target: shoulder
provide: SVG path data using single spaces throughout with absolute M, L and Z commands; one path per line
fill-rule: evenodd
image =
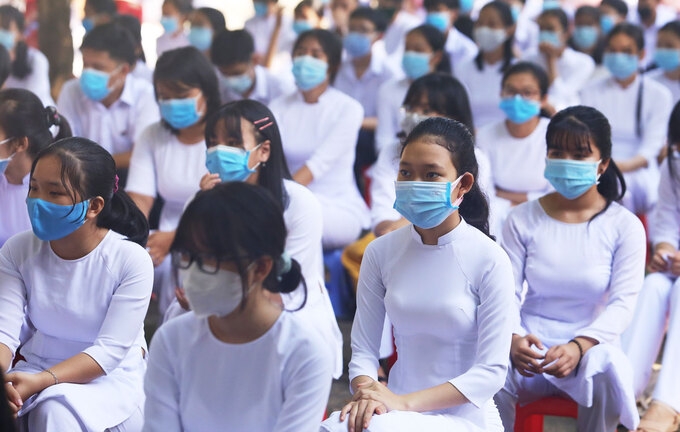
M 594 67 L 595 63 L 591 56 L 581 52 L 575 50 L 569 47 L 567 47 L 564 52 L 565 60 L 572 63 L 575 63 L 581 66 L 588 65 L 588 66 L 592 65 Z
M 325 102 L 328 104 L 340 104 L 343 106 L 357 110 L 361 110 L 362 108 L 361 104 L 353 98 L 349 96 L 341 91 L 333 87 L 328 87 L 325 93 Z
M 142 271 L 150 271 L 153 276 L 153 265 L 149 253 L 141 245 L 129 240 L 123 235 L 113 231 L 109 231 L 101 246 L 101 252 L 103 257 L 107 262 L 109 269 L 116 267 L 120 269 L 138 269 Z
M 290 199 L 290 207 L 307 211 L 316 211 L 317 208 L 320 212 L 320 205 L 315 195 L 306 187 L 294 181 L 285 179 L 283 181 L 285 189 Z
M 607 229 L 613 228 L 620 233 L 620 235 L 628 237 L 628 236 L 633 235 L 645 238 L 644 226 L 638 217 L 622 205 L 616 202 L 612 202 L 605 212 L 592 221 L 597 221 L 597 219 L 602 218 L 599 222 L 602 225 Z
M 318 331 L 308 325 L 308 321 L 292 312 L 284 311 L 275 325 L 277 325 L 278 339 L 279 349 L 284 351 L 291 357 L 299 359 L 290 365 L 295 368 L 299 367 L 303 363 L 314 363 L 329 368 L 332 363 L 330 353 L 327 347 L 327 343 L 323 341 Z
M 142 78 L 137 77 L 131 74 L 129 74 L 125 84 L 129 83 L 132 87 L 137 100 L 142 99 L 146 99 L 150 97 L 155 101 L 155 97 L 154 88 L 152 84 L 148 81 Z
M 655 101 L 655 107 L 657 103 L 662 101 L 667 103 L 668 105 L 672 104 L 672 94 L 670 90 L 662 83 L 653 77 L 643 75 L 642 80 L 644 87 L 644 91 L 647 97 L 654 101 Z
M 74 78 L 69 80 L 63 85 L 60 93 L 59 100 L 61 101 L 65 98 L 73 98 L 78 97 L 83 94 L 81 90 L 78 78 Z
M 500 137 L 507 136 L 507 130 L 505 126 L 505 120 L 501 120 L 496 122 L 488 124 L 478 129 L 476 136 L 476 140 L 479 144 L 484 145 L 488 142 L 488 140 Z
M 516 232 L 523 232 L 526 230 L 534 230 L 545 218 L 545 214 L 540 204 L 539 200 L 532 200 L 518 205 L 510 210 L 506 219 L 505 224 L 506 226 Z
M 595 93 L 599 93 L 605 90 L 610 86 L 612 81 L 611 76 L 605 75 L 588 83 L 581 91 L 581 97 L 588 99 Z
M 187 346 L 192 344 L 192 342 L 195 338 L 191 336 L 199 333 L 204 325 L 203 321 L 195 316 L 191 311 L 174 318 L 162 324 L 155 333 L 151 343 L 151 358 L 155 357 L 153 354 L 155 348 L 159 345 L 164 345 L 165 349 L 169 349 L 173 352 L 185 352 Z
M 45 243 L 33 234 L 32 230 L 28 230 L 14 235 L 5 242 L 1 249 L 1 254 L 5 257 L 11 256 L 11 258 L 16 264 L 23 262 L 32 256 L 37 254 Z
M 34 48 L 30 47 L 28 49 L 28 55 L 30 60 L 34 66 L 44 67 L 42 66 L 47 67 L 49 63 L 47 58 L 42 52 Z
M 140 135 L 139 142 L 136 143 L 136 147 L 140 145 L 146 147 L 153 148 L 160 144 L 166 143 L 173 138 L 172 133 L 159 121 L 157 121 L 144 128 Z
M 391 255 L 391 251 L 400 250 L 408 246 L 414 233 L 413 232 L 414 229 L 412 223 L 377 238 L 369 243 L 365 251 L 365 255 L 373 255 L 379 257 L 386 257 Z
M 299 92 L 297 89 L 286 94 L 281 95 L 270 102 L 269 108 L 273 111 L 278 110 L 275 114 L 279 114 L 285 111 L 288 106 L 300 104 L 301 100 L 299 98 Z

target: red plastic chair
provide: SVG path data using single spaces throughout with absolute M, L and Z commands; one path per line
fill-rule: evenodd
M 545 415 L 553 416 L 577 418 L 578 406 L 573 400 L 561 397 L 551 396 L 530 403 L 523 406 L 516 404 L 516 414 L 514 432 L 543 432 L 543 420 Z

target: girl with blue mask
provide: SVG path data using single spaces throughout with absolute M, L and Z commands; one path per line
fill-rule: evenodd
M 658 32 L 656 49 L 654 53 L 654 62 L 658 65 L 658 70 L 650 72 L 649 76 L 658 82 L 665 85 L 671 92 L 673 96 L 673 104 L 680 100 L 680 21 L 673 21 L 664 25 Z
M 512 261 L 516 299 L 512 304 L 514 320 L 509 370 L 504 388 L 494 396 L 506 430 L 511 430 L 515 420 L 516 405 L 557 394 L 565 395 L 578 404 L 577 430 L 615 430 L 620 422 L 629 430 L 637 430 L 639 419 L 632 382 L 632 366 L 620 347 L 621 335 L 629 324 L 643 280 L 646 250 L 644 229 L 638 218 L 618 203 L 627 189 L 623 176 L 612 159 L 612 132 L 607 118 L 593 107 L 575 106 L 559 112 L 551 120 L 546 133 L 547 159 L 545 174 L 557 191 L 515 207 L 507 217 L 500 242 Z
M 161 15 L 160 23 L 163 28 L 164 32 L 158 39 L 156 43 L 156 51 L 159 57 L 165 51 L 176 48 L 189 45 L 185 28 L 185 24 L 188 20 L 193 8 L 190 0 L 164 0 L 161 9 L 162 17 Z
M 582 6 L 577 9 L 574 18 L 574 27 L 568 44 L 574 49 L 590 56 L 595 61 L 596 65 L 600 65 L 602 61 L 602 56 L 604 48 L 603 39 L 603 31 L 600 23 L 602 15 L 601 11 L 597 8 L 592 6 Z
M 14 409 L 21 408 L 18 414 L 20 427 L 35 430 L 45 430 L 52 427 L 62 430 L 88 429 L 93 430 L 141 430 L 144 419 L 142 413 L 144 397 L 143 386 L 147 348 L 144 336 L 144 320 L 151 296 L 154 266 L 144 248 L 148 235 L 148 225 L 144 216 L 119 186 L 113 157 L 98 144 L 83 138 L 65 138 L 43 149 L 32 163 L 26 206 L 33 230 L 12 237 L 0 250 L 0 272 L 2 315 L 0 326 L 0 368 L 7 370 L 19 344 L 26 359 L 15 364 L 6 376 L 8 396 Z M 31 332 L 22 338 L 20 330 L 24 321 L 32 324 Z M 58 406 L 53 405 L 54 398 L 61 400 Z
M 196 193 L 201 177 L 206 173 L 204 139 L 205 119 L 219 108 L 220 102 L 217 79 L 213 66 L 203 54 L 193 47 L 184 47 L 164 53 L 157 61 L 154 76 L 154 87 L 162 119 L 146 128 L 136 143 L 131 157 L 129 175 L 126 189 L 142 211 L 147 217 L 151 214 L 155 198 L 160 195 L 165 202 L 160 212 L 157 230 L 153 231 L 149 239 L 148 250 L 156 267 L 156 288 L 162 314 L 174 297 L 174 287 L 171 281 L 171 267 L 168 253 L 183 206 Z
M 478 171 L 472 135 L 462 123 L 442 118 L 431 118 L 419 123 L 406 139 L 401 154 L 397 180 L 395 207 L 412 223 L 372 241 L 366 249 L 358 284 L 350 369 L 352 400 L 322 424 L 321 431 L 369 430 L 378 432 L 400 430 L 430 430 L 503 431 L 500 418 L 490 398 L 504 385 L 509 344 L 512 295 L 510 262 L 498 245 L 489 238 L 487 202 L 476 181 Z M 392 369 L 387 387 L 376 380 L 376 348 L 382 336 L 383 322 L 387 318 L 394 323 L 394 335 L 399 355 Z M 444 367 L 428 369 L 433 360 Z M 438 307 L 442 304 L 457 304 L 457 307 Z
M 226 21 L 223 14 L 217 9 L 206 7 L 195 9 L 190 18 L 191 27 L 187 36 L 190 44 L 202 52 L 208 55 L 214 36 L 222 31 L 226 30 Z

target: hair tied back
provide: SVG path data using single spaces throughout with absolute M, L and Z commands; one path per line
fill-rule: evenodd
M 45 114 L 46 112 L 48 126 L 61 126 L 61 117 L 54 106 L 49 106 L 45 108 Z
M 291 270 L 292 264 L 291 258 L 289 254 L 284 251 L 278 261 L 278 268 L 277 279 L 280 281 L 283 275 L 287 273 Z

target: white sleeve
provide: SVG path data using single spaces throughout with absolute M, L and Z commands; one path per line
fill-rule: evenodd
M 305 188 L 303 196 L 302 192 L 295 195 L 303 201 L 295 204 L 295 217 L 287 227 L 288 233 L 286 240 L 286 252 L 292 257 L 298 261 L 306 272 L 312 271 L 304 267 L 306 263 L 311 263 L 319 260 L 312 256 L 321 254 L 322 248 L 322 213 L 321 206 L 317 199 L 312 192 Z M 307 281 L 309 287 L 310 281 Z
M 115 290 L 109 304 L 107 312 L 98 334 L 91 347 L 83 351 L 94 359 L 107 374 L 117 367 L 137 340 L 141 325 L 144 321 L 150 300 L 153 283 L 153 265 L 149 255 L 141 246 L 135 245 L 135 253 L 119 254 L 127 259 L 120 268 L 120 274 L 121 283 Z M 130 242 L 122 239 L 118 241 Z
M 153 125 L 146 128 L 134 145 L 131 156 L 128 177 L 126 187 L 126 191 L 140 194 L 151 197 L 155 197 L 157 193 L 157 169 L 153 149 L 155 130 L 164 126 L 158 125 Z
M 179 402 L 180 394 L 177 371 L 173 368 L 172 359 L 179 359 L 173 347 L 169 346 L 166 335 L 168 327 L 162 326 L 155 334 L 151 343 L 146 373 L 144 379 L 144 391 L 146 395 L 144 414 L 145 419 L 143 432 L 181 432 L 183 428 L 181 423 Z
M 33 51 L 32 59 L 31 86 L 30 90 L 36 94 L 41 100 L 45 106 L 55 103 L 54 102 L 51 95 L 51 88 L 49 80 L 49 63 L 46 57 L 40 51 L 31 49 L 29 47 L 29 52 Z
M 550 93 L 555 97 L 556 101 L 564 105 L 557 108 L 558 110 L 572 105 L 576 105 L 579 99 L 579 92 L 586 84 L 589 80 L 595 68 L 595 63 L 588 55 L 580 56 L 576 55 L 572 57 L 575 62 L 562 70 L 554 80 L 551 85 Z
M 135 107 L 135 113 L 136 117 L 134 123 L 133 130 L 131 134 L 133 138 L 133 146 L 137 145 L 141 138 L 141 134 L 151 125 L 160 121 L 159 109 L 155 99 L 152 86 L 147 88 L 146 85 L 137 97 L 137 103 Z
M 64 85 L 57 101 L 57 108 L 60 115 L 66 118 L 71 128 L 73 136 L 83 136 L 83 128 L 81 124 L 81 120 L 78 108 L 78 84 L 76 80 L 71 80 Z
M 381 149 L 376 162 L 370 170 L 371 178 L 370 188 L 371 198 L 371 227 L 374 229 L 380 222 L 387 221 L 395 221 L 401 218 L 400 213 L 393 208 L 396 197 L 394 182 L 396 181 L 398 172 L 397 166 L 399 157 L 398 148 L 399 144 L 395 142 Z
M 658 87 L 659 93 L 649 97 L 643 97 L 643 105 L 641 109 L 641 116 L 640 120 L 642 137 L 639 151 L 639 155 L 643 156 L 647 160 L 650 167 L 657 164 L 657 156 L 666 142 L 667 138 L 668 119 L 672 110 L 672 98 L 670 90 L 660 85 Z M 650 80 L 646 80 L 643 76 L 640 78 L 646 87 L 651 84 L 658 84 Z M 647 91 L 643 88 L 643 92 Z M 636 109 L 633 105 L 632 109 Z
M 397 134 L 399 131 L 395 130 L 394 124 L 393 113 L 396 108 L 390 105 L 391 99 L 389 93 L 393 88 L 392 81 L 388 81 L 378 89 L 376 108 L 377 114 L 377 124 L 375 136 L 375 148 L 378 153 L 384 149 L 389 147 L 398 141 Z
M 17 244 L 17 237 L 8 240 L 0 250 L 0 343 L 5 345 L 14 353 L 20 344 L 20 332 L 24 317 L 24 312 L 27 301 L 27 291 L 22 276 L 19 271 L 18 265 L 13 254 L 13 249 L 23 245 Z
M 513 303 L 512 301 L 514 320 L 512 325 L 513 333 L 523 336 L 527 335 L 528 331 L 522 327 L 520 309 L 521 311 L 522 296 L 525 278 L 525 269 L 527 253 L 526 246 L 526 241 L 522 236 L 522 230 L 520 225 L 522 221 L 517 210 L 513 210 L 509 214 L 503 226 L 501 239 L 500 240 L 501 245 L 506 252 L 510 260 L 513 271 L 515 290 L 515 298 Z
M 660 168 L 660 179 L 658 191 L 659 196 L 649 226 L 650 236 L 653 244 L 656 245 L 663 242 L 671 244 L 676 250 L 680 245 L 680 202 L 678 180 L 674 181 L 669 171 L 669 158 L 666 158 Z M 676 163 L 673 166 L 673 174 L 676 179 L 680 179 L 680 164 Z M 677 161 L 677 156 L 672 159 Z

